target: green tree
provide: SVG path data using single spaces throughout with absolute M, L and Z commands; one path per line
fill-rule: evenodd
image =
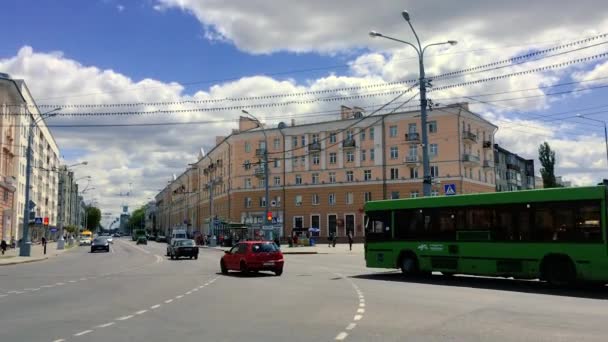
M 144 229 L 145 225 L 145 209 L 146 208 L 143 207 L 136 209 L 131 215 L 129 219 L 129 226 L 133 229 Z
M 87 219 L 86 228 L 91 231 L 96 230 L 101 220 L 101 212 L 99 208 L 91 206 L 86 206 L 86 210 Z
M 540 170 L 543 182 L 543 188 L 551 188 L 558 187 L 556 180 L 554 168 L 556 159 L 555 156 L 555 151 L 553 151 L 547 142 L 545 142 L 539 146 L 539 159 L 542 166 Z

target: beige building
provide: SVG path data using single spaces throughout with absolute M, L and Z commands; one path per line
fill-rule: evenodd
M 361 108 L 343 107 L 338 120 L 300 125 L 295 124 L 261 128 L 251 119 L 240 117 L 239 128 L 226 137 L 216 137 L 216 146 L 206 154 L 201 153 L 197 162 L 182 174 L 174 177 L 157 197 L 159 227 L 167 231 L 179 225 L 204 232 L 209 232 L 209 217 L 216 217 L 221 224 L 238 223 L 260 228 L 265 216 L 265 183 L 263 166 L 260 162 L 264 148 L 268 147 L 269 167 L 270 204 L 277 231 L 283 236 L 312 227 L 320 229 L 320 236 L 327 236 L 331 231 L 343 237 L 351 230 L 357 238 L 363 236 L 364 202 L 371 200 L 414 197 L 422 196 L 422 151 L 419 111 L 405 112 L 367 117 Z M 432 196 L 444 195 L 445 188 L 455 189 L 456 193 L 495 192 L 495 179 L 492 148 L 497 127 L 471 111 L 466 103 L 437 108 L 429 112 L 429 149 L 431 172 L 433 179 Z

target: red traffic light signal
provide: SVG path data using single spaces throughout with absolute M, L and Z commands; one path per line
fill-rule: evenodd
M 272 212 L 267 212 L 267 221 L 270 222 L 272 221 L 273 217 Z
M 44 217 L 43 221 L 43 225 L 48 226 L 49 224 L 49 217 Z

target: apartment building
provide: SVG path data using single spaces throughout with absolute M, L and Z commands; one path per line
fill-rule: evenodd
M 36 217 L 49 217 L 49 227 L 56 227 L 58 212 L 58 175 L 56 171 L 59 167 L 59 150 L 52 134 L 41 117 L 44 113 L 39 110 L 24 80 L 14 80 L 17 84 L 26 104 L 24 108 L 26 115 L 17 115 L 15 124 L 18 128 L 14 142 L 17 146 L 23 146 L 14 165 L 17 181 L 17 189 L 14 201 L 14 209 L 13 221 L 17 224 L 15 228 L 17 238 L 21 238 L 21 229 L 23 222 L 23 215 L 25 204 L 26 152 L 30 123 L 35 120 L 32 149 L 33 155 L 30 181 L 31 187 L 30 198 L 36 205 L 34 209 Z M 31 234 L 34 239 L 43 232 L 34 229 Z
M 18 158 L 17 154 L 20 152 L 15 143 L 15 136 L 19 130 L 15 127 L 17 120 L 16 115 L 12 115 L 17 107 L 22 115 L 25 101 L 20 92 L 18 84 L 5 74 L 0 74 L 0 142 L 2 151 L 0 155 L 0 238 L 8 242 L 16 235 L 14 231 L 15 227 L 13 219 L 14 212 L 13 208 L 14 196 L 16 189 L 15 164 Z M 17 106 L 12 105 L 22 104 Z
M 422 150 L 419 111 L 413 111 L 367 117 L 362 109 L 343 107 L 337 120 L 300 125 L 280 123 L 275 127 L 261 127 L 255 120 L 240 117 L 239 128 L 229 135 L 216 137 L 216 146 L 206 154 L 202 154 L 183 174 L 174 177 L 156 197 L 160 227 L 166 229 L 182 224 L 206 233 L 219 223 L 238 224 L 260 228 L 265 219 L 265 201 L 269 200 L 277 234 L 283 236 L 312 227 L 320 229 L 320 236 L 326 236 L 332 232 L 344 237 L 349 230 L 357 237 L 363 236 L 364 203 L 373 200 L 422 196 Z M 429 113 L 428 125 L 431 172 L 433 179 L 432 196 L 444 195 L 446 189 L 460 193 L 491 192 L 496 190 L 493 160 L 493 138 L 497 127 L 469 110 L 467 103 L 436 108 Z M 265 148 L 268 152 L 268 180 L 262 162 Z M 265 198 L 265 184 L 267 180 L 270 188 L 269 199 Z
M 515 191 L 520 190 L 535 189 L 534 163 L 534 159 L 525 159 L 516 154 L 505 149 L 497 144 L 494 144 L 494 157 L 496 180 L 496 191 Z

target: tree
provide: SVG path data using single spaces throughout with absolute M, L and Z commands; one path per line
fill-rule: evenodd
M 91 206 L 87 206 L 86 209 L 86 218 L 87 216 L 86 228 L 89 230 L 95 230 L 98 226 L 101 220 L 101 212 L 99 208 Z
M 133 229 L 144 229 L 145 225 L 145 209 L 146 208 L 142 207 L 140 208 L 135 210 L 132 214 L 129 219 L 129 226 Z
M 543 181 L 543 188 L 553 188 L 559 186 L 556 181 L 554 170 L 555 162 L 555 151 L 552 150 L 547 142 L 545 142 L 539 146 L 539 159 L 542 166 L 540 170 Z

